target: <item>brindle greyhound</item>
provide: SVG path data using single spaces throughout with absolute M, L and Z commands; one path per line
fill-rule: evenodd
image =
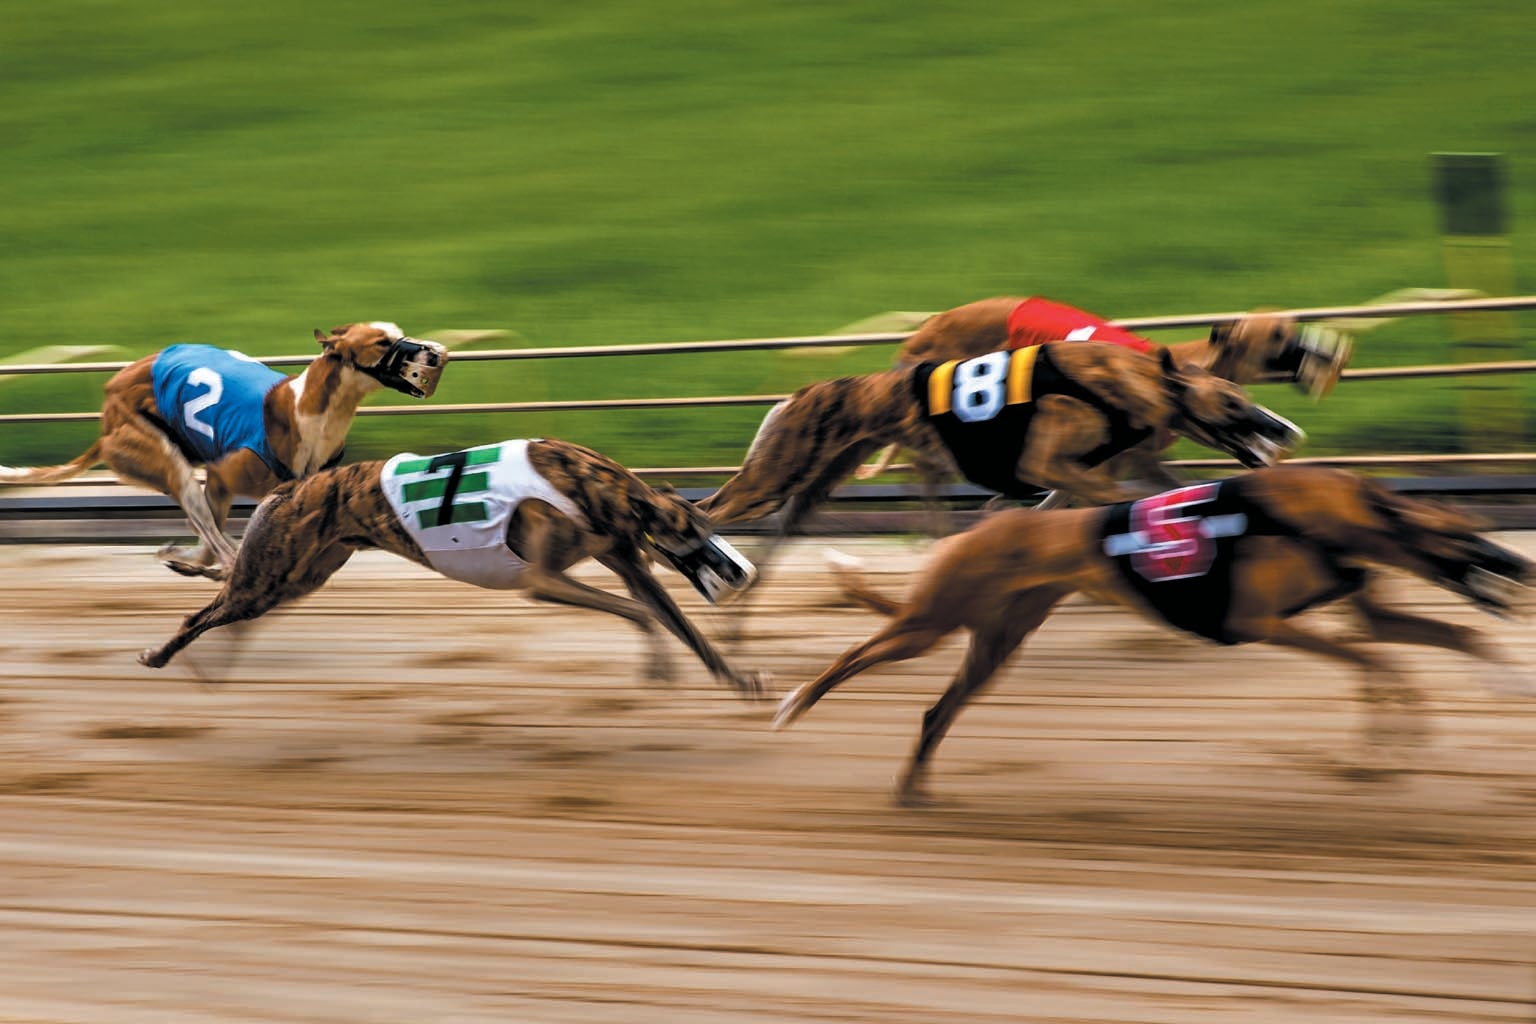
M 322 353 L 298 374 L 288 378 L 240 354 L 201 345 L 177 345 L 132 363 L 106 383 L 100 435 L 87 451 L 68 463 L 47 467 L 0 467 L 0 484 L 46 484 L 72 478 L 103 462 L 125 483 L 149 487 L 178 501 L 202 542 L 191 552 L 169 545 L 160 552 L 169 568 L 184 574 L 222 578 L 236 550 L 222 529 L 235 496 L 261 498 L 284 480 L 303 477 L 340 460 L 348 428 L 362 398 L 384 385 L 417 398 L 431 395 L 447 359 L 447 350 L 437 343 L 409 338 L 392 322 L 344 324 L 328 333 L 314 332 Z M 193 470 L 197 462 L 206 465 L 206 484 L 199 483 Z
M 1111 324 L 1095 314 L 1043 298 L 995 297 L 972 302 L 932 316 L 902 343 L 895 360 L 896 367 L 969 358 L 990 352 L 1062 341 L 1094 341 L 1123 345 L 1148 354 L 1163 346 Z M 1288 317 L 1260 313 L 1211 327 L 1207 337 L 1165 346 L 1177 364 L 1199 366 L 1220 377 L 1241 385 L 1267 381 L 1290 381 L 1317 400 L 1327 395 L 1335 386 L 1350 357 L 1353 341 L 1343 332 L 1317 325 L 1302 326 Z M 1174 482 L 1159 471 L 1157 441 L 1137 446 L 1120 459 L 1115 475 L 1133 474 Z M 896 454 L 896 446 L 887 446 L 872 464 L 859 467 L 858 478 L 869 479 L 888 469 Z M 1065 503 L 1065 494 L 1049 501 L 1048 506 Z
M 971 641 L 962 667 L 940 699 L 924 715 L 919 740 L 898 784 L 898 800 L 921 803 L 926 763 L 960 711 L 1063 599 L 1080 590 L 1130 606 L 1159 622 L 1226 643 L 1266 642 L 1319 654 L 1362 670 L 1363 694 L 1375 709 L 1368 738 L 1391 738 L 1386 708 L 1398 713 L 1405 736 L 1420 732 L 1422 696 L 1388 659 L 1359 645 L 1361 640 L 1331 637 L 1291 621 L 1304 610 L 1347 597 L 1368 632 L 1362 640 L 1430 645 L 1505 664 L 1506 675 L 1489 681 L 1498 688 L 1532 692 L 1483 635 L 1474 629 L 1386 607 L 1370 593 L 1371 565 L 1404 569 L 1502 616 L 1533 574 L 1529 561 L 1476 535 L 1481 523 L 1456 509 L 1399 494 L 1342 470 L 1281 465 L 1215 484 L 1196 485 L 1119 507 L 1048 511 L 1014 509 L 992 516 L 968 532 L 942 540 L 905 601 L 898 602 L 871 589 L 846 563 L 840 570 L 844 593 L 892 619 L 873 638 L 848 650 L 820 676 L 783 699 L 774 724 L 787 726 L 840 683 L 879 664 L 918 657 L 958 628 L 971 631 Z
M 791 534 L 872 451 L 891 443 L 913 451 L 927 481 L 958 470 L 976 483 L 1009 495 L 1030 497 L 1040 487 L 1059 489 L 1099 504 L 1143 494 L 1113 480 L 1104 460 L 1149 437 L 1177 433 L 1231 454 L 1248 466 L 1267 465 L 1296 446 L 1302 435 L 1294 425 L 1257 405 L 1240 387 L 1196 367 L 1177 367 L 1166 350 L 1154 357 L 1112 344 L 1045 345 L 971 360 L 918 366 L 809 384 L 768 412 L 737 474 L 699 504 L 718 528 L 763 517 L 784 508 L 778 538 Z
M 279 486 L 257 507 L 221 592 L 161 647 L 144 650 L 140 662 L 158 669 L 206 630 L 255 618 L 318 588 L 359 549 L 377 547 L 454 578 L 494 589 L 523 589 L 536 599 L 595 609 L 625 618 L 645 632 L 650 644 L 649 678 L 665 679 L 671 676 L 669 657 L 653 625 L 658 621 L 693 650 L 715 678 L 752 697 L 764 692 L 764 675 L 735 670 L 685 616 L 649 571 L 648 555 L 658 552 L 712 600 L 750 586 L 754 568 L 714 535 L 705 517 L 676 493 L 652 488 L 616 462 L 588 449 L 558 440 L 506 441 L 434 457 L 401 456 L 331 469 Z M 590 557 L 619 575 L 633 601 L 573 580 L 564 570 Z

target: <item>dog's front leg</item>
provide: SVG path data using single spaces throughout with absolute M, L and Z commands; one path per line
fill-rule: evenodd
M 1363 674 L 1361 693 L 1366 702 L 1367 719 L 1364 736 L 1370 747 L 1423 744 L 1429 734 L 1429 723 L 1424 711 L 1425 700 L 1420 689 L 1389 660 L 1376 653 L 1365 651 L 1345 641 L 1324 636 L 1301 628 L 1277 614 L 1229 620 L 1228 627 L 1238 634 L 1273 644 L 1312 652 L 1359 668 Z
M 736 669 L 693 624 L 682 612 L 668 593 L 655 579 L 643 559 L 614 552 L 597 559 L 619 576 L 634 597 L 653 613 L 665 628 L 690 648 L 715 678 L 731 686 L 744 696 L 762 697 L 768 688 L 765 674 L 753 671 L 742 672 Z
M 1377 602 L 1367 589 L 1352 596 L 1351 603 L 1362 618 L 1370 639 L 1383 642 L 1432 646 L 1452 650 L 1488 663 L 1481 677 L 1484 685 L 1492 692 L 1529 696 L 1536 695 L 1536 683 L 1525 666 L 1494 644 L 1482 631 L 1466 626 L 1441 621 L 1387 607 Z
M 174 549 L 160 552 L 168 567 L 186 575 L 200 575 L 215 579 L 225 579 L 236 557 L 236 547 L 223 530 L 236 493 L 267 494 L 278 482 L 257 454 L 247 449 L 242 449 L 205 469 L 206 483 L 196 494 L 207 518 L 201 521 L 194 515 L 186 497 L 181 500 L 201 539 L 201 544 L 192 553 Z
M 1112 457 L 1105 465 L 1107 472 L 1115 479 L 1128 482 L 1133 481 L 1153 492 L 1169 490 L 1180 486 L 1185 482 L 1170 470 L 1162 457 L 1162 451 L 1157 438 L 1150 438 Z
M 298 533 L 294 526 L 302 520 L 294 514 L 286 496 L 261 509 L 242 548 L 243 556 L 233 562 L 219 594 L 204 608 L 186 618 L 177 633 L 162 646 L 141 651 L 139 663 L 152 668 L 163 668 L 177 653 L 210 629 L 258 618 L 274 608 L 316 590 L 350 559 L 353 549 L 331 538 Z
M 1058 395 L 1048 395 L 1040 400 L 1040 406 L 1029 426 L 1027 436 L 1015 470 L 1016 478 L 1022 483 L 1034 483 L 1093 504 L 1107 504 L 1134 499 L 1142 494 L 1118 484 L 1104 464 L 1091 468 L 1082 464 L 1079 458 L 1109 441 L 1109 428 L 1101 412 L 1080 401 Z

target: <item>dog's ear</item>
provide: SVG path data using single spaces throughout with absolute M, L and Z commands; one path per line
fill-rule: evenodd
M 1169 389 L 1175 392 L 1183 391 L 1188 386 L 1188 380 L 1182 368 L 1177 364 L 1171 351 L 1167 346 L 1160 346 L 1158 356 L 1161 373 Z
M 334 331 L 329 334 L 324 333 L 318 329 L 314 329 L 314 336 L 316 341 L 325 351 L 329 352 L 335 345 L 337 332 Z
M 1160 347 L 1158 356 L 1164 392 L 1177 403 L 1181 403 L 1190 386 L 1191 382 L 1183 367 L 1176 362 L 1170 350 L 1166 347 Z
M 1209 335 L 1209 343 L 1219 351 L 1227 346 L 1231 339 L 1234 323 L 1229 322 L 1215 324 L 1211 327 Z

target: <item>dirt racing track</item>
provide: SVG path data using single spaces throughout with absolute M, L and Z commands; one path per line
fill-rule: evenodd
M 639 636 L 621 620 L 455 585 L 399 561 L 361 555 L 324 591 L 254 627 L 224 687 L 200 688 L 182 664 L 152 673 L 133 659 L 211 595 L 214 584 L 172 577 L 142 547 L 0 547 L 6 655 L 0 705 L 0 1018 L 6 1022 L 822 1022 L 1532 1021 L 1536 1008 L 1536 702 L 1490 695 L 1472 664 L 1452 654 L 1395 648 L 1430 694 L 1435 732 L 1396 775 L 1362 770 L 1353 678 L 1322 661 L 1282 651 L 1219 648 L 1170 636 L 1122 611 L 1076 600 L 1055 617 L 958 724 L 934 762 L 935 809 L 893 808 L 889 784 L 963 644 L 856 678 L 784 733 L 768 730 L 773 703 L 749 704 L 716 687 L 679 644 L 676 686 L 656 689 L 639 681 Z M 873 615 L 838 603 L 809 543 L 760 588 L 737 661 L 771 670 L 782 693 L 876 628 Z M 1499 623 L 1424 585 L 1394 580 L 1401 601 L 1493 629 L 1528 662 L 1536 659 L 1530 625 Z M 892 588 L 922 559 L 918 548 L 867 540 L 846 545 L 873 558 Z M 726 624 L 669 573 L 665 581 L 713 635 Z M 216 633 L 190 650 L 210 667 L 231 653 Z M 1504 537 L 1532 552 L 1536 537 Z

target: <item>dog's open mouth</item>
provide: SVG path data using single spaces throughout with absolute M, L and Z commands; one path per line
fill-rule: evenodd
M 1257 417 L 1245 433 L 1229 435 L 1220 446 L 1247 468 L 1259 468 L 1274 465 L 1299 448 L 1305 441 L 1306 433 L 1291 421 L 1262 408 L 1257 410 Z
M 1518 580 L 1491 572 L 1480 567 L 1473 567 L 1461 582 L 1466 594 L 1477 606 L 1499 617 L 1512 617 L 1518 608 L 1526 603 L 1527 588 Z
M 1465 596 L 1481 609 L 1501 618 L 1511 618 L 1524 611 L 1529 601 L 1528 582 L 1532 574 L 1532 564 L 1519 555 L 1488 541 L 1479 538 L 1477 556 L 1463 567 L 1459 573 L 1446 580 L 1448 588 Z

